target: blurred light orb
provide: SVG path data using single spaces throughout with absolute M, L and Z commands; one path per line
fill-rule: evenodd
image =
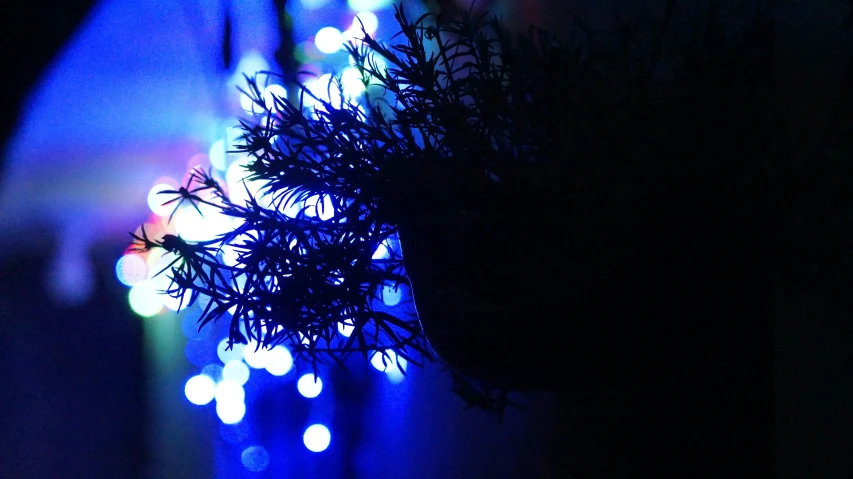
M 143 257 L 137 254 L 124 254 L 116 263 L 115 270 L 117 278 L 121 283 L 127 286 L 133 286 L 143 281 L 147 278 L 147 266 Z
M 319 376 L 315 378 L 314 373 L 307 373 L 300 377 L 297 383 L 297 389 L 302 396 L 306 398 L 315 398 L 322 392 L 323 386 L 323 382 Z
M 281 99 L 282 101 L 287 99 L 287 91 L 284 86 L 277 84 L 271 84 L 266 87 L 263 92 L 263 96 L 267 109 L 272 110 L 276 110 L 276 98 Z
M 128 294 L 128 298 L 131 309 L 137 314 L 144 317 L 151 317 L 156 315 L 161 312 L 164 306 L 161 294 L 157 290 L 153 282 L 149 280 L 145 280 L 132 286 Z
M 263 107 L 257 103 L 254 99 L 245 93 L 239 92 L 240 103 L 241 107 L 246 114 L 259 114 L 265 111 Z M 263 100 L 263 96 L 261 99 Z
M 355 68 L 351 66 L 347 66 L 341 71 L 340 81 L 344 97 L 350 101 L 357 100 L 360 95 L 366 90 L 362 78 L 361 73 Z
M 174 203 L 163 205 L 163 203 L 172 199 L 174 195 L 165 193 L 160 193 L 169 190 L 176 190 L 173 186 L 163 183 L 159 183 L 152 187 L 147 196 L 147 203 L 152 212 L 159 216 L 163 216 L 167 217 L 171 214 L 175 207 Z
M 233 360 L 239 360 L 243 358 L 245 344 L 236 343 L 235 342 L 229 350 L 229 338 L 224 338 L 219 342 L 217 349 L 217 355 L 224 365 Z
M 228 86 L 232 87 L 240 85 L 245 85 L 245 79 L 244 75 L 250 78 L 254 77 L 258 72 L 270 70 L 269 65 L 265 58 L 259 53 L 255 51 L 250 51 L 241 57 L 232 76 L 230 77 Z
M 394 306 L 400 303 L 402 299 L 402 289 L 399 287 L 394 287 L 392 284 L 383 288 L 382 293 L 382 297 L 383 303 L 387 306 Z
M 338 330 L 341 335 L 348 338 L 354 330 L 354 326 L 351 319 L 347 319 L 338 323 Z
M 218 170 L 223 171 L 226 169 L 226 148 L 224 139 L 219 139 L 212 144 L 209 150 L 209 159 L 212 166 Z
M 269 350 L 267 357 L 267 363 L 265 368 L 268 373 L 274 376 L 282 376 L 288 373 L 292 369 L 293 363 L 293 359 L 289 350 L 282 345 L 278 345 Z
M 244 449 L 241 455 L 241 461 L 243 465 L 248 471 L 255 472 L 262 472 L 268 467 L 270 460 L 270 456 L 266 449 L 261 446 L 251 446 L 245 449 Z
M 312 81 L 306 81 L 305 86 L 309 91 L 321 101 L 328 103 L 335 107 L 339 106 L 342 100 L 342 96 L 340 86 L 335 80 L 333 76 L 329 73 L 324 73 Z M 316 100 L 308 95 L 305 95 L 306 100 L 305 107 L 312 106 L 321 111 L 325 111 L 325 105 L 318 104 Z M 309 97 L 311 101 L 308 101 Z
M 190 377 L 187 381 L 184 389 L 185 395 L 189 402 L 196 405 L 205 405 L 209 403 L 214 399 L 216 386 L 213 380 L 209 376 L 202 374 Z
M 225 364 L 222 370 L 222 376 L 224 381 L 229 381 L 242 386 L 246 384 L 250 376 L 250 369 L 240 360 L 233 360 L 226 363 Z
M 246 406 L 244 402 L 238 401 L 233 402 L 225 401 L 217 401 L 216 408 L 217 415 L 223 424 L 237 424 L 242 420 L 246 412 Z
M 393 350 L 387 350 L 385 355 L 378 351 L 373 354 L 370 361 L 372 366 L 379 371 L 384 372 L 388 372 L 391 370 L 400 370 L 405 371 L 407 366 L 407 361 L 402 356 L 398 356 Z
M 305 199 L 305 215 L 311 217 L 318 217 L 321 221 L 326 221 L 334 217 L 335 209 L 331 196 L 327 195 L 322 195 L 322 201 L 318 194 Z
M 183 294 L 176 297 L 169 295 L 161 295 L 162 300 L 167 309 L 177 312 L 186 309 L 190 302 L 192 294 L 191 290 L 185 290 Z
M 347 4 L 350 9 L 354 11 L 373 11 L 382 9 L 387 7 L 391 5 L 392 0 L 347 0 Z
M 220 402 L 228 403 L 237 402 L 243 403 L 245 399 L 245 391 L 241 384 L 222 378 L 224 379 L 216 383 L 214 396 L 218 404 Z
M 250 341 L 248 345 L 243 350 L 243 358 L 249 366 L 255 369 L 265 369 L 270 360 L 269 353 L 270 351 L 255 341 Z
M 318 8 L 323 6 L 327 4 L 330 0 L 299 0 L 302 7 L 309 10 Z
M 363 29 L 367 34 L 373 35 L 376 31 L 378 27 L 378 18 L 372 11 L 364 11 L 357 14 L 354 18 L 352 24 L 354 27 L 360 31 Z
M 331 435 L 329 429 L 325 426 L 321 424 L 313 424 L 306 429 L 303 435 L 303 442 L 308 450 L 319 453 L 327 449 L 331 441 Z
M 343 47 L 343 36 L 341 31 L 336 28 L 329 26 L 320 29 L 315 35 L 314 43 L 319 51 L 326 54 L 332 54 L 340 51 Z
M 210 240 L 222 234 L 232 231 L 231 217 L 225 215 L 216 207 L 202 203 L 197 203 L 198 209 L 188 205 L 182 205 L 178 210 L 173 218 L 177 234 L 183 239 L 189 241 L 203 241 Z
M 372 256 L 372 259 L 386 259 L 390 258 L 390 249 L 386 246 L 385 241 L 379 244 L 376 250 Z

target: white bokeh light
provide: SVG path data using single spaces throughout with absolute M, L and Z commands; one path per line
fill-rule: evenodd
M 313 373 L 307 373 L 300 377 L 297 383 L 297 389 L 302 396 L 308 398 L 316 398 L 322 391 L 323 387 L 323 383 L 320 377 L 315 377 Z
M 234 91 L 234 87 L 240 85 L 245 86 L 245 75 L 250 78 L 254 76 L 257 72 L 270 70 L 269 65 L 263 55 L 255 51 L 250 51 L 243 56 L 239 61 L 234 72 L 229 79 L 228 86 L 230 91 Z
M 184 389 L 186 398 L 193 404 L 198 405 L 205 405 L 209 403 L 214 399 L 216 386 L 214 381 L 209 376 L 202 374 L 190 377 L 187 381 Z
M 267 363 L 265 368 L 268 373 L 274 376 L 283 376 L 291 370 L 293 365 L 293 359 L 289 350 L 282 345 L 277 345 L 270 350 L 267 355 Z
M 147 198 L 148 205 L 151 211 L 157 215 L 163 217 L 167 217 L 171 214 L 175 207 L 175 203 L 171 203 L 167 205 L 162 204 L 174 198 L 173 194 L 161 193 L 170 190 L 178 190 L 174 186 L 164 183 L 160 183 L 150 188 Z
M 177 295 L 177 297 L 167 294 L 161 295 L 162 302 L 166 308 L 172 311 L 177 311 L 185 309 L 188 306 L 191 299 L 192 293 L 190 290 L 185 290 L 182 295 Z
M 245 390 L 239 383 L 230 380 L 224 379 L 216 383 L 214 397 L 218 403 L 223 402 L 227 403 L 234 402 L 244 402 L 245 398 Z
M 350 337 L 350 336 L 354 330 L 354 326 L 351 319 L 345 319 L 338 323 L 338 330 L 341 335 L 345 337 Z
M 243 352 L 243 358 L 249 366 L 255 369 L 265 369 L 270 359 L 270 351 L 255 341 L 250 341 L 244 349 Z
M 220 341 L 217 348 L 217 354 L 222 363 L 226 364 L 231 361 L 242 359 L 245 346 L 244 344 L 235 343 L 231 349 L 228 349 L 228 337 Z
M 365 11 L 357 14 L 353 20 L 352 25 L 360 31 L 363 29 L 367 34 L 373 35 L 376 31 L 378 27 L 378 17 L 373 12 Z
M 386 259 L 390 258 L 390 251 L 385 242 L 379 244 L 376 250 L 372 256 L 372 259 Z
M 196 202 L 198 209 L 188 204 L 180 206 L 173 219 L 177 234 L 183 239 L 187 241 L 204 241 L 213 239 L 220 235 L 231 231 L 232 222 L 230 217 L 221 213 L 219 208 L 204 203 Z
M 392 4 L 392 0 L 347 0 L 347 4 L 350 9 L 354 11 L 373 11 L 383 9 L 388 7 Z
M 267 109 L 272 110 L 276 110 L 276 103 L 275 99 L 278 98 L 282 100 L 282 101 L 287 99 L 287 91 L 284 86 L 277 84 L 271 84 L 266 87 L 263 92 L 263 96 Z
M 326 54 L 332 54 L 340 51 L 343 47 L 343 36 L 341 31 L 336 28 L 329 26 L 320 29 L 315 35 L 314 43 L 319 51 Z
M 217 415 L 224 424 L 237 424 L 242 420 L 246 412 L 246 406 L 244 402 L 216 402 L 216 409 Z
M 118 280 L 123 284 L 127 286 L 133 286 L 143 281 L 147 278 L 147 266 L 145 260 L 139 255 L 130 253 L 124 255 L 117 261 L 115 270 Z
M 246 364 L 241 361 L 243 360 L 232 360 L 224 364 L 222 372 L 223 381 L 224 380 L 230 381 L 241 386 L 246 384 L 250 376 L 250 371 Z
M 372 366 L 379 371 L 391 374 L 404 373 L 407 367 L 407 362 L 405 358 L 396 354 L 393 350 L 388 350 L 385 355 L 379 352 L 374 353 L 370 361 Z
M 209 160 L 212 166 L 218 170 L 223 171 L 226 167 L 226 147 L 224 139 L 219 139 L 212 144 L 209 150 Z
M 344 96 L 348 101 L 352 101 L 358 99 L 366 89 L 362 79 L 361 73 L 355 68 L 347 65 L 341 72 L 340 81 Z
M 313 452 L 321 452 L 327 449 L 331 441 L 331 434 L 329 430 L 325 425 L 319 424 L 313 424 L 306 429 L 303 435 L 303 442 L 307 449 Z
M 155 315 L 162 311 L 164 306 L 163 297 L 158 291 L 154 283 L 150 280 L 146 280 L 132 286 L 128 294 L 128 299 L 132 310 L 141 316 L 146 317 L 150 317 Z
M 322 195 L 322 202 L 318 194 L 305 199 L 305 215 L 311 217 L 317 217 L 323 221 L 326 221 L 334 217 L 335 211 L 334 203 L 329 195 Z

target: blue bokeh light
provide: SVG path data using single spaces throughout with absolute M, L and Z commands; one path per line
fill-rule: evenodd
M 241 457 L 241 461 L 246 469 L 252 472 L 262 472 L 268 467 L 270 460 L 269 454 L 264 447 L 255 445 L 257 446 L 251 446 L 243 450 Z

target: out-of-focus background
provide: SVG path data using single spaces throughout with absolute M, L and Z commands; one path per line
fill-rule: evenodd
M 346 57 L 336 47 L 352 33 L 356 16 L 382 39 L 396 32 L 391 3 L 384 0 L 194 0 L 70 1 L 39 3 L 15 2 L 3 6 L 3 142 L 0 182 L 0 478 L 389 477 L 628 477 L 636 455 L 645 450 L 643 427 L 652 435 L 656 418 L 643 416 L 620 391 L 581 395 L 538 393 L 518 397 L 524 408 L 509 411 L 501 425 L 484 413 L 466 409 L 438 367 L 399 369 L 355 361 L 348 372 L 324 369 L 317 384 L 280 349 L 267 355 L 221 349 L 225 332 L 218 326 L 199 332 L 192 327 L 198 310 L 173 313 L 174 305 L 153 294 L 158 260 L 127 252 L 128 234 L 144 223 L 160 229 L 171 210 L 158 209 L 156 191 L 183 182 L 188 168 L 201 164 L 229 178 L 229 167 L 240 162 L 226 153 L 243 106 L 236 90 L 241 72 L 300 67 L 322 74 L 347 68 Z M 751 337 L 754 356 L 767 359 L 754 384 L 739 384 L 730 393 L 750 398 L 741 418 L 726 417 L 717 430 L 698 431 L 696 448 L 731 448 L 727 438 L 740 433 L 756 464 L 779 477 L 849 477 L 853 472 L 853 371 L 844 363 L 853 347 L 850 332 L 837 321 L 802 322 L 808 297 L 780 300 L 774 326 Z M 816 141 L 835 101 L 851 42 L 841 29 L 840 2 L 781 1 L 777 41 L 781 86 L 801 125 L 802 141 Z M 516 29 L 532 22 L 558 32 L 569 16 L 580 11 L 582 2 L 504 0 L 473 3 L 503 15 Z M 593 17 L 605 23 L 614 8 L 633 9 L 632 2 L 617 0 L 587 4 Z M 178 215 L 175 222 L 189 235 L 202 227 Z M 404 5 L 415 15 L 431 5 L 407 0 Z M 403 307 L 400 299 L 388 294 L 387 307 Z M 697 428 L 708 428 L 708 422 L 696 416 Z

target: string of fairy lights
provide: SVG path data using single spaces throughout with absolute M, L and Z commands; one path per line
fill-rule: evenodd
M 257 472 L 265 470 L 270 462 L 270 452 L 262 445 L 247 442 L 246 426 L 251 420 L 251 395 L 257 390 L 248 386 L 253 383 L 261 390 L 267 385 L 291 384 L 305 400 L 313 401 L 322 395 L 329 379 L 322 368 L 316 377 L 311 371 L 299 375 L 290 351 L 282 344 L 266 350 L 253 343 L 228 346 L 227 329 L 214 323 L 199 331 L 197 321 L 206 304 L 203 297 L 189 308 L 185 307 L 190 297 L 175 298 L 163 293 L 169 286 L 170 280 L 167 273 L 157 274 L 174 259 L 173 255 L 160 249 L 142 252 L 128 248 L 117 261 L 115 269 L 117 279 L 127 287 L 130 308 L 138 315 L 152 322 L 179 312 L 181 330 L 186 338 L 185 357 L 198 370 L 184 383 L 184 396 L 192 406 L 213 408 L 221 424 L 220 435 L 228 443 L 243 447 L 239 459 L 247 470 Z M 245 167 L 250 158 L 230 153 L 242 132 L 238 127 L 225 127 L 222 137 L 212 142 L 207 152 L 199 152 L 188 159 L 185 178 L 160 177 L 153 182 L 148 195 L 149 217 L 143 226 L 149 237 L 159 238 L 166 234 L 175 234 L 189 241 L 208 240 L 235 228 L 234 219 L 221 214 L 217 208 L 197 202 L 198 209 L 189 205 L 164 204 L 163 190 L 176 190 L 186 182 L 192 168 L 200 167 L 221 178 L 232 202 L 240 204 L 251 194 L 263 202 L 262 183 L 245 180 Z M 328 96 L 338 94 L 335 87 L 329 88 L 333 71 L 338 73 L 344 98 L 352 101 L 364 92 L 361 75 L 349 64 L 343 45 L 347 42 L 358 42 L 363 28 L 372 35 L 379 29 L 382 17 L 390 15 L 390 2 L 383 0 L 349 0 L 346 7 L 335 10 L 341 24 L 323 26 L 295 46 L 294 55 L 302 70 L 314 72 L 315 76 L 305 79 L 303 84 L 316 96 L 333 103 L 338 99 Z M 334 437 L 327 422 L 308 422 L 303 426 L 302 443 L 308 451 L 322 454 L 330 445 Z M 375 354 L 369 362 L 392 383 L 397 384 L 405 379 L 406 360 L 401 357 L 383 361 L 382 354 Z M 270 70 L 269 61 L 258 53 L 249 52 L 240 59 L 231 81 L 236 84 L 243 75 Z M 321 217 L 333 208 L 318 204 L 318 198 L 309 198 L 301 202 L 287 202 L 288 211 L 281 212 L 294 216 L 304 207 L 307 214 Z M 289 7 L 307 11 L 329 9 L 331 0 L 303 0 L 299 2 L 288 2 Z M 401 290 L 390 288 L 381 297 L 386 307 L 395 307 L 403 301 Z M 263 92 L 265 98 L 288 97 L 284 86 L 271 82 Z M 236 252 L 227 243 L 220 248 L 220 261 L 233 266 L 237 258 Z M 249 97 L 240 94 L 241 113 L 248 116 L 260 113 Z M 373 258 L 387 258 L 396 246 L 382 244 Z M 338 329 L 343 336 L 349 336 L 353 326 L 342 321 Z M 300 36 L 299 29 L 294 26 L 294 39 Z M 293 18 L 299 17 L 299 11 L 290 13 Z

